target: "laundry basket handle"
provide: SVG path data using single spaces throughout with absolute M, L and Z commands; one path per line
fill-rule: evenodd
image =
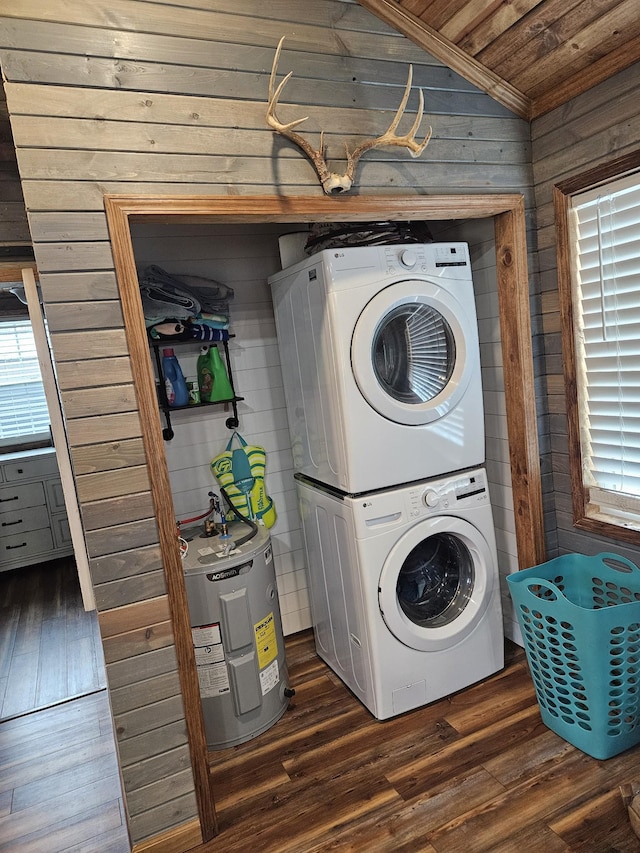
M 601 552 L 595 558 L 599 560 L 609 569 L 625 574 L 640 572 L 640 568 L 634 563 L 632 561 L 621 555 L 609 552 Z
M 532 577 L 527 580 L 525 587 L 528 595 L 536 599 L 541 602 L 551 602 L 565 599 L 565 597 L 560 589 L 552 582 L 542 578 Z

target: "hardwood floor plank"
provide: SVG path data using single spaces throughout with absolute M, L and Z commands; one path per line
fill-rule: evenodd
M 529 743 L 546 730 L 541 721 L 537 705 L 519 712 L 445 746 L 437 755 L 418 758 L 409 766 L 402 766 L 388 774 L 388 778 L 404 798 L 408 799 L 424 793 L 469 769 L 475 768 L 506 749 L 519 743 Z
M 597 761 L 574 749 L 560 764 L 515 786 L 477 809 L 464 813 L 449 823 L 442 826 L 429 836 L 429 840 L 439 853 L 485 853 L 546 815 L 546 822 L 550 826 L 563 809 L 593 798 L 600 790 L 617 786 L 619 779 L 629 770 L 629 758 L 619 760 Z M 640 769 L 640 751 L 631 763 Z
M 105 703 L 105 691 L 90 694 L 53 707 L 39 710 L 36 714 L 32 714 L 4 721 L 0 725 L 0 749 L 5 740 L 10 743 L 14 741 L 17 733 L 23 728 L 28 729 L 30 737 L 38 735 L 46 736 L 54 725 L 57 731 L 72 729 L 80 722 L 93 719 L 97 722 L 103 719 L 111 719 L 108 703 Z
M 3 750 L 0 754 L 0 791 L 13 790 L 19 790 L 39 780 L 51 790 L 57 790 L 58 782 L 57 777 L 52 784 L 51 777 L 83 766 L 88 762 L 97 761 L 106 757 L 113 758 L 113 739 L 99 734 L 95 721 L 87 721 L 74 730 L 74 738 L 62 737 L 48 748 L 37 739 L 35 744 L 31 742 L 21 743 L 21 749 Z
M 72 729 L 80 722 L 84 720 L 94 720 L 111 719 L 109 707 L 105 702 L 105 692 L 101 691 L 77 698 L 70 702 L 64 702 L 49 708 L 43 708 L 34 714 L 28 714 L 9 720 L 3 720 L 0 726 L 0 749 L 5 738 L 12 744 L 21 728 L 28 729 L 31 737 L 35 735 L 45 735 L 54 727 L 58 730 Z
M 550 822 L 550 829 L 572 850 L 585 850 L 590 848 L 594 850 L 610 850 L 619 853 L 636 853 L 640 848 L 640 841 L 632 830 L 628 819 L 626 806 L 623 804 L 620 792 L 617 787 L 612 790 L 591 798 L 578 809 L 571 808 L 569 813 Z
M 62 614 L 44 619 L 42 624 L 36 693 L 35 698 L 35 707 L 42 707 L 55 704 L 69 697 L 67 674 L 68 665 L 67 658 L 68 652 L 66 638 L 66 616 Z
M 395 853 L 400 850 L 434 850 L 427 838 L 429 832 L 460 813 L 461 807 L 472 808 L 485 802 L 490 798 L 504 792 L 504 787 L 498 783 L 485 770 L 481 769 L 475 773 L 454 780 L 444 789 L 434 796 L 428 795 L 413 800 L 398 807 L 394 805 L 378 811 L 370 817 L 342 830 L 338 828 L 331 832 L 321 844 L 313 847 L 309 853 L 359 853 L 370 850 L 379 853 Z
M 69 698 L 83 695 L 106 686 L 106 677 L 104 673 L 104 665 L 100 667 L 96 658 L 95 640 L 91 637 L 82 637 L 74 641 L 69 640 L 70 654 L 67 665 L 67 692 Z
M 229 820 L 234 827 L 233 837 L 223 832 L 206 846 L 206 850 L 212 853 L 245 853 L 253 848 L 259 835 L 260 851 L 279 851 L 283 853 L 298 853 L 312 849 L 319 844 L 325 844 L 327 837 L 336 827 L 357 824 L 360 819 L 372 814 L 390 803 L 401 804 L 401 798 L 385 779 L 374 778 L 366 771 L 359 769 L 333 779 L 328 786 L 315 779 L 290 785 L 287 791 L 280 790 L 276 796 L 264 795 L 256 798 L 240 823 L 235 812 L 220 815 L 222 830 Z
M 10 813 L 11 808 L 12 794 L 12 789 L 5 791 L 0 791 L 0 818 Z
M 239 766 L 225 769 L 211 767 L 211 774 L 214 790 L 218 792 L 216 799 L 216 808 L 228 808 L 267 792 L 275 793 L 280 786 L 291 783 L 291 778 L 280 763 L 252 762 L 246 761 L 239 762 Z
M 540 851 L 540 853 L 580 853 L 616 853 L 616 851 L 605 848 L 595 848 L 591 846 L 575 848 L 567 846 L 561 838 L 549 828 L 544 819 L 540 818 L 539 820 L 531 823 L 521 830 L 510 835 L 504 840 L 493 845 L 490 853 L 514 853 L 518 851 L 525 853 L 529 851 Z
M 8 680 L 7 676 L 0 678 L 0 721 L 2 718 L 2 710 L 6 693 L 6 691 Z
M 13 814 L 43 804 L 57 796 L 75 793 L 78 789 L 83 788 L 110 776 L 114 777 L 119 771 L 112 745 L 103 743 L 102 748 L 97 744 L 89 750 L 78 756 L 86 759 L 83 763 L 79 760 L 70 764 L 65 755 L 49 755 L 40 778 L 30 780 L 14 787 L 12 810 Z
M 551 766 L 562 762 L 566 756 L 574 750 L 572 746 L 550 730 L 546 730 L 537 737 L 491 758 L 483 763 L 487 770 L 505 786 L 511 786 L 515 783 L 539 774 Z
M 8 853 L 99 853 L 127 853 L 131 850 L 124 812 L 119 771 L 107 694 L 103 692 L 0 723 L 0 851 Z
M 500 674 L 466 690 L 460 692 L 451 697 L 449 709 L 443 717 L 460 734 L 465 735 L 485 727 L 488 720 L 497 721 L 536 703 L 535 691 L 527 663 L 520 663 L 510 670 L 508 676 Z M 509 691 L 501 690 L 502 679 L 509 677 Z
M 10 669 L 20 613 L 20 607 L 12 603 L 0 608 L 0 677 L 6 678 Z
M 69 557 L 5 573 L 9 577 L 0 576 L 0 599 L 7 605 L 0 613 L 0 677 L 7 676 L 9 680 L 0 704 L 0 720 L 26 713 L 105 687 L 106 680 L 96 613 L 84 612 L 75 562 Z
M 21 844 L 17 848 L 22 853 L 23 840 L 31 838 L 37 839 L 41 833 L 49 833 L 66 824 L 83 820 L 88 811 L 99 810 L 109 803 L 118 800 L 120 794 L 119 777 L 110 776 L 78 789 L 72 797 L 67 794 L 51 798 L 45 803 L 0 818 L 0 836 L 2 843 L 0 850 L 12 850 L 11 845 Z M 43 853 L 54 853 L 51 847 L 41 847 Z M 66 848 L 60 848 L 66 852 Z
M 65 853 L 96 853 L 97 850 L 100 853 L 130 853 L 131 846 L 123 817 L 122 825 L 118 826 L 111 830 L 104 832 L 98 836 L 89 837 L 86 841 L 76 844 L 66 850 Z
M 80 598 L 76 606 L 68 608 L 66 614 L 66 634 L 68 649 L 67 655 L 69 663 L 67 673 L 69 696 L 77 696 L 106 687 L 106 675 L 98 624 L 97 611 L 85 612 Z
M 25 836 L 20 842 L 20 853 L 70 853 L 70 851 L 83 849 L 92 853 L 105 853 L 101 838 L 106 834 L 114 835 L 113 830 L 117 829 L 118 833 L 111 840 L 112 850 L 116 853 L 129 853 L 130 849 L 128 837 L 124 830 L 120 802 L 116 799 L 90 809 L 85 809 L 68 819 Z
M 16 574 L 24 572 L 21 585 L 16 578 L 13 596 L 14 603 L 20 608 L 19 624 L 13 653 L 14 657 L 22 654 L 33 653 L 39 651 L 41 626 L 46 614 L 45 605 L 48 605 L 45 580 L 46 568 L 40 567 L 29 567 L 23 570 L 16 570 Z
M 300 754 L 284 760 L 283 765 L 292 778 L 309 772 L 314 768 L 322 768 L 328 774 L 342 770 L 345 766 L 357 764 L 369 767 L 374 772 L 384 774 L 389 770 L 394 770 L 398 765 L 411 766 L 416 759 L 423 759 L 440 751 L 444 745 L 458 739 L 458 733 L 443 720 L 442 713 L 446 703 L 437 703 L 427 708 L 420 709 L 393 719 L 382 722 L 371 718 L 357 727 L 342 733 L 320 745 L 312 744 Z M 393 743 L 393 751 L 389 753 L 389 743 Z
M 9 673 L 3 706 L 3 717 L 9 717 L 26 713 L 35 708 L 35 702 L 37 683 L 39 652 L 35 651 L 13 657 Z

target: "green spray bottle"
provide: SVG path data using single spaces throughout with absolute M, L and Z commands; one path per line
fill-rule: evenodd
M 209 349 L 209 360 L 210 369 L 213 379 L 213 388 L 210 398 L 211 402 L 217 401 L 232 400 L 235 396 L 217 345 L 212 345 Z

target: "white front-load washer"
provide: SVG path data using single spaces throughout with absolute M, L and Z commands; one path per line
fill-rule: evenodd
M 270 277 L 295 469 L 306 476 L 348 493 L 359 493 L 433 477 L 485 463 L 483 406 L 477 321 L 468 246 L 464 243 L 378 245 L 324 250 Z
M 445 697 L 500 670 L 504 664 L 504 645 L 496 546 L 485 469 L 480 468 L 436 480 L 358 496 L 341 494 L 296 476 L 308 564 L 316 651 L 377 719 L 386 719 Z

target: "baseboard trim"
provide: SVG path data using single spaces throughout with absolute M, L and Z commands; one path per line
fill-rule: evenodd
M 197 819 L 179 826 L 134 845 L 132 853 L 184 853 L 200 846 L 203 842 L 200 823 Z

